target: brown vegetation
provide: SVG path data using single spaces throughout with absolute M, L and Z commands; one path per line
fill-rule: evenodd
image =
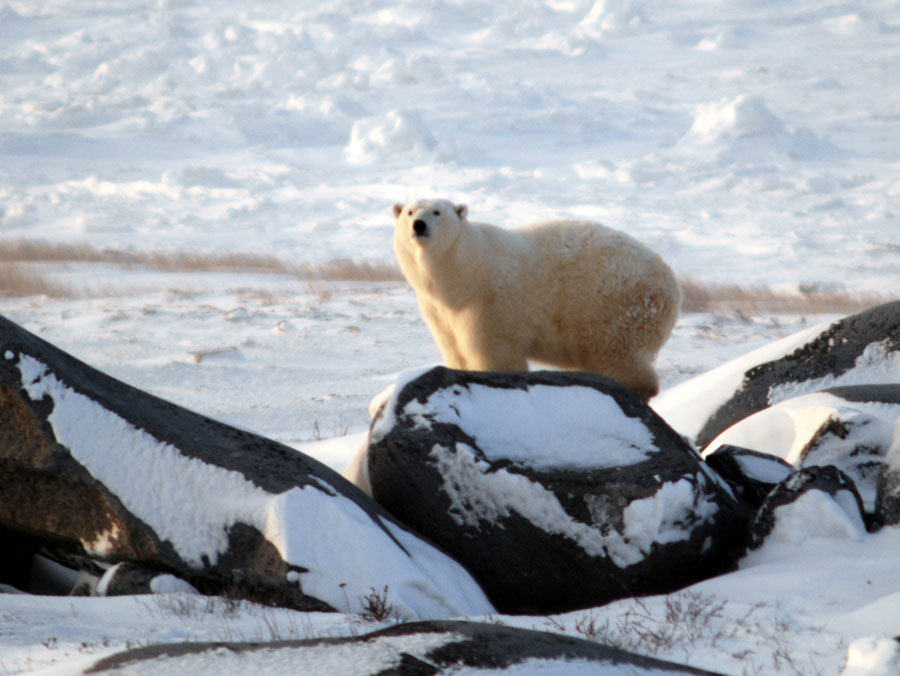
M 682 312 L 711 312 L 734 311 L 748 313 L 765 312 L 781 314 L 813 314 L 830 313 L 845 314 L 854 313 L 887 301 L 887 298 L 874 294 L 852 294 L 844 292 L 812 291 L 778 292 L 766 287 L 743 287 L 736 285 L 710 284 L 688 280 L 681 280 L 684 296 Z
M 0 242 L 0 263 L 52 262 L 69 263 L 102 263 L 118 265 L 124 268 L 147 268 L 167 272 L 249 272 L 290 275 L 306 280 L 362 281 L 399 281 L 403 279 L 397 267 L 385 262 L 358 262 L 347 259 L 339 259 L 323 264 L 314 265 L 289 263 L 270 255 L 234 252 L 228 253 L 148 252 L 139 252 L 97 248 L 86 244 L 65 244 L 23 241 Z
M 58 298 L 72 296 L 69 290 L 58 284 L 52 282 L 43 275 L 21 264 L 0 261 L 0 296 L 24 296 L 41 295 Z
M 363 281 L 380 282 L 403 281 L 403 276 L 396 265 L 386 262 L 363 262 L 346 259 L 338 259 L 322 264 L 294 264 L 270 255 L 237 252 L 225 253 L 143 252 L 99 248 L 84 244 L 63 244 L 19 240 L 0 242 L 0 296 L 45 295 L 51 297 L 75 297 L 89 292 L 65 287 L 50 280 L 35 269 L 35 263 L 99 263 L 116 265 L 126 269 L 149 269 L 164 272 L 199 273 L 210 272 L 276 274 L 290 276 L 309 281 Z M 683 312 L 743 312 L 749 314 L 760 312 L 791 314 L 804 313 L 853 313 L 890 299 L 874 294 L 852 294 L 841 292 L 814 291 L 789 293 L 775 291 L 765 287 L 743 287 L 738 285 L 710 284 L 684 278 L 682 282 L 684 293 Z

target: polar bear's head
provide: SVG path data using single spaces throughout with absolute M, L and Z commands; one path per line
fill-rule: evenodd
M 396 222 L 395 243 L 399 246 L 408 246 L 413 243 L 430 248 L 443 248 L 455 241 L 467 216 L 467 206 L 454 204 L 447 200 L 420 200 L 403 205 L 395 203 L 393 210 Z

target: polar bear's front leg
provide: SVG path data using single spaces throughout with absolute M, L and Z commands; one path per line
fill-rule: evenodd
M 428 300 L 420 297 L 419 304 L 421 311 L 440 350 L 446 365 L 451 368 L 460 369 L 466 369 L 464 356 L 460 349 L 451 323 L 446 315 L 439 307 Z
M 459 351 L 462 356 L 462 365 L 453 367 L 479 371 L 528 371 L 527 348 L 522 344 L 522 333 L 512 328 L 505 331 L 492 307 L 467 310 L 455 315 L 452 325 Z
M 423 315 L 441 351 L 446 366 L 455 369 L 481 371 L 528 371 L 527 349 L 521 345 L 521 333 L 514 330 L 504 331 L 497 321 L 497 314 L 490 308 L 477 308 L 473 306 L 454 311 L 440 306 L 425 298 L 420 298 L 419 304 Z

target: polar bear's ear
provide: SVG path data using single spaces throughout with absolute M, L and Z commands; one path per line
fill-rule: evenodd
M 455 210 L 459 219 L 462 220 L 467 218 L 468 210 L 467 205 L 461 204 L 455 206 Z
M 404 204 L 397 203 L 393 205 L 393 212 L 395 219 L 399 217 L 402 212 L 404 208 Z

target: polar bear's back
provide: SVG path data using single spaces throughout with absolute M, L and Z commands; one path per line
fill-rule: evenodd
M 578 283 L 580 289 L 588 276 L 595 281 L 594 287 L 607 293 L 614 293 L 633 288 L 645 281 L 651 285 L 661 285 L 677 292 L 677 284 L 673 284 L 674 277 L 660 256 L 627 234 L 593 222 L 568 220 L 540 223 L 515 231 L 527 245 L 529 259 L 535 267 L 533 278 L 545 281 L 552 278 Z
M 516 231 L 529 253 L 530 273 L 519 278 L 534 286 L 519 290 L 524 295 L 542 299 L 540 311 L 534 314 L 534 358 L 544 362 L 575 365 L 586 361 L 585 350 L 605 352 L 592 359 L 615 359 L 615 352 L 642 351 L 654 356 L 674 326 L 681 300 L 680 288 L 674 274 L 659 255 L 628 235 L 596 223 L 577 221 L 554 221 L 535 225 Z M 590 334 L 606 336 L 606 340 L 591 339 Z

